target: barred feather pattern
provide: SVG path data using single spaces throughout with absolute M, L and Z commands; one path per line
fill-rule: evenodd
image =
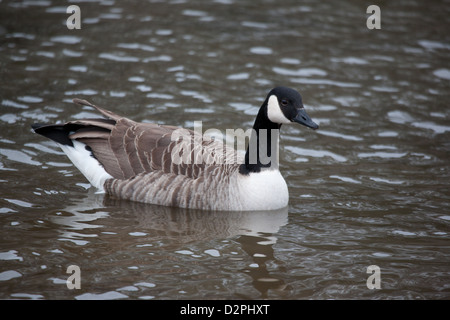
M 161 171 L 157 171 L 149 173 L 141 173 L 129 179 L 124 180 L 116 179 L 110 179 L 105 182 L 104 186 L 107 193 L 118 198 L 127 199 L 134 201 L 185 208 L 213 210 L 242 210 L 242 204 L 238 201 L 236 196 L 238 189 L 233 181 L 236 181 L 238 173 L 238 166 L 227 166 L 228 170 L 224 170 L 224 167 L 215 166 L 209 167 L 201 172 L 196 178 L 191 178 L 185 175 L 168 174 Z M 234 188 L 230 187 L 234 184 Z
M 106 193 L 118 198 L 141 202 L 186 208 L 218 210 L 239 210 L 243 205 L 231 199 L 236 192 L 236 185 L 239 167 L 244 161 L 244 156 L 219 140 L 206 139 L 202 135 L 190 130 L 172 126 L 136 122 L 103 109 L 97 106 L 89 104 L 114 122 L 101 119 L 88 119 L 69 122 L 67 125 L 78 125 L 83 126 L 68 137 L 78 140 L 91 148 L 93 154 L 113 178 L 105 181 L 104 186 Z M 80 100 L 84 105 L 88 102 Z

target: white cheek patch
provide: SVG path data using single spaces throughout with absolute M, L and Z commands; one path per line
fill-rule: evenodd
M 281 110 L 278 101 L 277 97 L 275 95 L 271 95 L 273 96 L 270 96 L 268 101 L 267 112 L 269 120 L 273 122 L 274 123 L 284 124 L 291 123 L 291 121 L 285 117 L 285 116 Z

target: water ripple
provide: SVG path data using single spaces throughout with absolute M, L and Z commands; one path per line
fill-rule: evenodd
M 100 53 L 98 57 L 103 59 L 110 60 L 118 62 L 139 62 L 140 59 L 136 57 L 130 56 L 126 56 L 125 54 L 121 53 L 114 54 L 112 53 Z
M 10 250 L 6 252 L 0 252 L 0 260 L 16 260 L 23 261 L 23 258 L 17 255 L 17 251 L 15 250 Z
M 294 146 L 285 146 L 286 149 L 298 155 L 304 156 L 307 157 L 318 157 L 316 158 L 330 157 L 334 160 L 338 162 L 345 162 L 349 160 L 346 157 L 342 156 L 330 151 L 322 150 L 307 149 Z
M 273 67 L 272 70 L 276 73 L 281 75 L 292 76 L 298 76 L 302 77 L 307 76 L 305 77 L 316 76 L 326 76 L 327 72 L 321 69 L 317 68 L 301 68 L 297 70 L 294 70 L 285 68 L 277 67 Z
M 380 151 L 376 152 L 366 152 L 360 153 L 359 152 L 358 157 L 362 158 L 379 157 L 377 158 L 392 159 L 401 158 L 407 155 L 409 153 L 393 152 L 385 152 Z
M 156 50 L 156 48 L 152 46 L 148 45 L 141 44 L 137 43 L 121 43 L 117 44 L 117 47 L 122 48 L 137 50 L 137 49 L 145 51 L 152 52 Z
M 5 156 L 8 160 L 30 165 L 39 166 L 43 163 L 33 160 L 31 156 L 22 151 L 12 149 L 4 148 L 0 148 L 0 155 L 1 155 Z
M 328 80 L 324 79 L 320 79 L 300 78 L 295 78 L 290 80 L 295 83 L 305 84 L 324 85 L 326 85 L 335 86 L 345 88 L 357 88 L 361 87 L 361 85 L 357 83 L 353 83 L 340 81 Z
M 319 130 L 318 133 L 323 135 L 328 136 L 340 138 L 345 140 L 354 141 L 362 141 L 363 139 L 363 138 L 351 135 L 342 134 L 340 133 L 323 130 Z
M 17 108 L 20 109 L 27 109 L 28 107 L 28 105 L 18 103 L 11 100 L 5 99 L 2 100 L 2 105 L 4 106 Z
M 82 40 L 82 38 L 77 36 L 69 35 L 62 35 L 60 36 L 55 36 L 50 38 L 50 41 L 65 44 L 77 44 L 81 42 Z
M 76 296 L 75 297 L 76 300 L 110 300 L 123 299 L 128 298 L 128 296 L 124 294 L 114 291 L 108 291 L 108 292 L 96 294 L 94 293 L 86 293 Z
M 0 272 L 0 281 L 8 281 L 8 280 L 20 277 L 22 277 L 22 274 L 14 270 L 6 270 L 8 271 Z
M 44 100 L 40 97 L 32 96 L 19 96 L 17 99 L 22 102 L 31 103 L 39 103 L 43 101 Z
M 252 47 L 251 49 L 250 47 L 250 52 L 254 54 L 261 55 L 270 55 L 274 52 L 273 51 L 271 48 L 265 47 Z

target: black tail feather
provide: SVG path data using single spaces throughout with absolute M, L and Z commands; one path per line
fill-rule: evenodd
M 33 130 L 37 133 L 50 139 L 56 142 L 64 145 L 73 146 L 72 140 L 69 137 L 71 129 L 66 125 L 56 125 L 36 123 L 31 126 Z

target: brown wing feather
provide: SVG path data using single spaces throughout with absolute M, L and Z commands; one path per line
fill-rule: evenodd
M 77 98 L 74 98 L 73 101 L 75 104 L 93 107 L 106 117 L 110 119 L 116 120 L 116 121 L 122 118 L 124 118 L 123 117 L 114 113 L 110 111 L 97 106 L 91 103 L 86 100 L 81 99 Z
M 125 138 L 130 127 L 136 124 L 130 120 L 125 118 L 121 118 L 116 122 L 116 126 L 114 128 L 111 132 L 109 139 L 109 143 L 111 148 L 113 152 L 113 156 L 115 156 L 122 172 L 123 179 L 127 179 L 135 175 L 133 168 L 131 165 L 129 157 L 126 150 Z
M 214 172 L 214 168 L 226 164 L 229 157 L 236 157 L 235 151 L 228 148 L 219 141 L 204 140 L 201 136 L 195 135 L 193 131 L 184 129 L 182 137 L 176 141 L 172 140 L 172 135 L 179 127 L 145 123 L 138 123 L 92 104 L 86 100 L 74 99 L 77 104 L 93 107 L 109 119 L 87 119 L 71 121 L 68 125 L 78 125 L 83 126 L 69 136 L 72 139 L 77 139 L 90 147 L 94 155 L 104 167 L 107 172 L 117 179 L 129 179 L 139 174 L 159 171 L 166 174 L 183 175 L 189 178 L 196 179 L 206 172 Z M 183 155 L 183 159 L 189 159 L 188 163 L 176 164 L 173 160 L 173 154 L 181 150 L 191 153 Z

